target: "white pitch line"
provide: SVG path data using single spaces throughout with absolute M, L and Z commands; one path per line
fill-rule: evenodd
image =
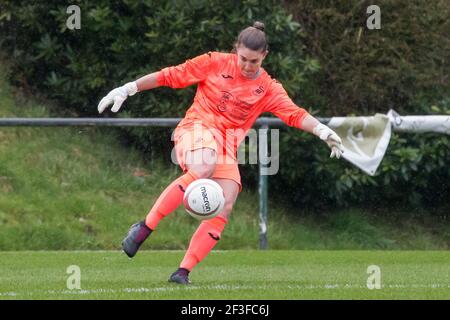
M 245 290 L 277 290 L 274 287 L 260 286 L 218 285 L 213 285 L 201 286 L 192 285 L 188 286 L 144 288 L 126 288 L 118 290 L 114 289 L 107 289 L 103 288 L 88 290 L 81 289 L 67 290 L 50 290 L 32 291 L 23 293 L 19 292 L 0 292 L 0 296 L 8 297 L 14 297 L 23 295 L 30 296 L 41 294 L 50 295 L 81 295 L 105 293 L 110 293 L 114 294 L 121 293 L 141 293 L 164 292 L 186 290 L 203 290 L 207 289 L 212 290 L 224 290 L 228 291 Z M 367 289 L 367 286 L 356 284 L 326 284 L 322 285 L 288 285 L 280 289 L 284 290 L 288 289 L 301 290 L 309 289 L 310 290 L 324 289 L 328 290 L 345 289 Z M 382 285 L 380 290 L 387 289 L 445 289 L 450 288 L 450 284 L 391 284 L 389 285 Z

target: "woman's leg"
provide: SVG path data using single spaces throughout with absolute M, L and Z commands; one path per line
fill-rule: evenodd
M 208 178 L 213 174 L 215 167 L 216 152 L 214 150 L 207 148 L 203 148 L 192 151 L 187 151 L 187 157 L 191 157 L 197 159 L 198 163 L 194 163 L 188 166 L 188 171 L 183 175 L 171 183 L 162 193 L 146 217 L 145 224 L 152 230 L 154 230 L 160 221 L 162 219 L 174 211 L 182 202 L 185 190 L 189 184 L 197 179 Z
M 197 179 L 204 178 L 208 178 L 213 174 L 217 157 L 215 150 L 208 148 L 203 148 L 192 151 L 186 151 L 186 157 L 191 157 L 196 161 L 187 166 L 188 171 L 174 181 L 163 191 L 146 217 L 145 221 L 134 224 L 130 229 L 122 244 L 123 250 L 129 257 L 133 257 L 137 252 L 139 248 L 146 239 L 157 226 L 162 219 L 174 211 L 182 202 L 185 190 L 190 183 Z
M 233 206 L 237 198 L 240 188 L 239 184 L 233 180 L 229 179 L 213 179 L 220 184 L 224 191 L 225 199 L 225 205 L 223 210 L 217 217 L 203 221 L 193 235 L 186 253 L 180 265 L 180 267 L 171 277 L 169 281 L 185 284 L 189 284 L 188 274 L 197 264 L 205 258 L 214 247 L 221 236 L 221 234 L 227 222 L 232 211 Z

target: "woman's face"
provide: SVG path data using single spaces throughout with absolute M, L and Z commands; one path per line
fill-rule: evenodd
M 252 79 L 256 77 L 263 61 L 267 54 L 267 51 L 256 51 L 249 49 L 242 45 L 241 45 L 236 48 L 236 52 L 238 57 L 238 65 L 240 69 L 242 75 L 247 78 Z

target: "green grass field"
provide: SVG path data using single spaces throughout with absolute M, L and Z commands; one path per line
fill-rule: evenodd
M 38 251 L 0 252 L 0 299 L 149 299 L 154 300 L 209 299 L 230 300 L 241 299 L 288 300 L 311 299 L 450 299 L 450 253 L 443 251 L 273 251 L 216 251 L 206 258 L 191 274 L 192 285 L 182 286 L 166 282 L 168 277 L 176 268 L 183 255 L 184 251 L 142 251 L 132 260 L 119 251 Z M 366 269 L 371 265 L 377 265 L 381 271 L 381 289 L 368 289 L 367 282 L 369 275 Z M 79 266 L 81 289 L 68 290 L 67 283 L 74 276 L 66 270 L 72 265 Z
M 0 128 L 0 299 L 121 299 L 184 300 L 205 299 L 236 300 L 241 299 L 282 300 L 315 299 L 450 299 L 450 230 L 447 218 L 420 212 L 413 216 L 400 211 L 386 210 L 381 216 L 366 209 L 350 208 L 336 212 L 306 213 L 307 208 L 288 208 L 282 204 L 269 201 L 269 248 L 278 250 L 258 251 L 258 191 L 247 188 L 241 193 L 223 237 L 212 254 L 191 274 L 192 286 L 185 287 L 167 283 L 168 277 L 178 266 L 191 236 L 199 224 L 180 208 L 161 222 L 153 237 L 142 246 L 143 250 L 132 260 L 119 251 L 121 240 L 132 223 L 143 219 L 159 194 L 181 172 L 175 165 L 144 161 L 140 153 L 119 143 L 120 135 L 111 128 Z M 47 106 L 13 92 L 4 79 L 0 68 L 0 117 L 47 117 L 51 115 Z M 371 264 L 381 267 L 381 290 L 367 289 L 367 269 Z M 68 290 L 67 282 L 73 275 L 67 273 L 68 266 L 79 265 L 81 273 L 81 289 Z M 399 251 L 417 249 L 430 251 Z

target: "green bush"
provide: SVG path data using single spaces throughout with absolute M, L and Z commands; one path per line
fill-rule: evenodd
M 300 39 L 299 25 L 274 1 L 225 1 L 139 1 L 85 1 L 78 2 L 81 9 L 81 30 L 67 30 L 66 25 L 66 3 L 55 6 L 45 3 L 4 1 L 5 13 L 1 21 L 2 47 L 10 52 L 17 63 L 14 80 L 21 85 L 31 85 L 51 98 L 55 98 L 84 115 L 95 115 L 98 100 L 111 89 L 135 78 L 170 65 L 181 63 L 189 58 L 208 51 L 230 51 L 239 31 L 257 20 L 265 20 L 270 38 L 270 49 L 274 53 L 268 56 L 266 67 L 270 73 L 281 80 L 292 94 L 299 91 L 306 75 L 313 71 L 315 62 L 308 58 L 297 45 Z M 191 103 L 195 88 L 191 87 L 180 91 L 163 88 L 134 97 L 128 101 L 124 116 L 182 116 Z
M 187 59 L 208 51 L 230 51 L 239 31 L 259 19 L 266 23 L 270 40 L 270 50 L 274 52 L 268 56 L 265 66 L 272 75 L 280 79 L 291 94 L 298 92 L 308 75 L 316 71 L 316 62 L 308 57 L 298 45 L 300 38 L 299 25 L 274 1 L 157 1 L 86 1 L 77 2 L 81 10 L 81 30 L 70 30 L 66 29 L 67 9 L 66 2 L 56 5 L 47 3 L 4 1 L 0 22 L 3 50 L 7 50 L 16 62 L 13 79 L 15 83 L 38 91 L 85 116 L 97 115 L 96 106 L 101 98 L 111 89 L 135 78 L 170 65 L 181 63 Z M 180 117 L 191 104 L 196 87 L 192 87 L 181 90 L 162 88 L 135 96 L 128 101 L 118 117 Z M 170 137 L 169 130 L 151 130 L 129 129 L 128 133 L 129 141 L 136 141 L 141 149 L 168 153 L 167 147 Z
M 307 104 L 320 107 L 321 115 L 372 115 L 378 112 L 385 113 L 392 108 L 403 114 L 430 114 L 430 105 L 438 103 L 443 97 L 449 97 L 450 85 L 448 75 L 450 71 L 450 2 L 446 0 L 425 1 L 419 0 L 403 1 L 399 0 L 363 1 L 303 0 L 299 1 L 282 1 L 302 27 L 304 49 L 320 63 L 320 71 L 308 79 L 310 90 L 307 100 Z M 368 6 L 378 4 L 381 14 L 381 29 L 369 30 L 365 24 L 369 16 L 366 11 Z

